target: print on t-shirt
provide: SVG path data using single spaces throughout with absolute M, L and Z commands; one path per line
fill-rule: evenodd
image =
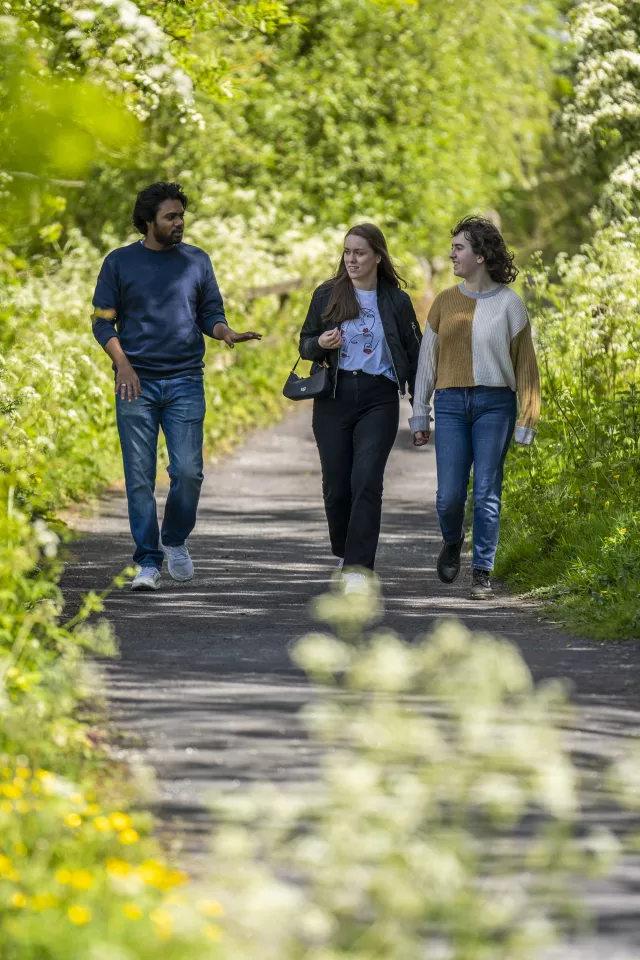
M 377 324 L 375 311 L 367 307 L 361 306 L 359 318 L 348 320 L 343 326 L 343 338 L 341 350 L 341 357 L 346 359 L 349 355 L 349 345 L 359 346 L 365 355 L 371 355 L 380 342 L 380 336 L 376 329 Z

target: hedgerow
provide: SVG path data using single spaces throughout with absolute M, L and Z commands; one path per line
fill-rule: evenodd
M 640 348 L 640 222 L 630 217 L 624 225 L 615 223 L 602 227 L 576 257 L 560 257 L 553 274 L 540 268 L 532 277 L 532 314 L 537 336 L 544 402 L 539 434 L 531 449 L 514 451 L 506 475 L 503 529 L 497 569 L 507 581 L 537 597 L 551 601 L 555 617 L 582 634 L 603 639 L 640 637 L 640 398 L 637 359 Z

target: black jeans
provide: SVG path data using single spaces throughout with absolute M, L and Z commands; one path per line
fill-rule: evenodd
M 335 556 L 344 558 L 345 566 L 357 566 L 373 569 L 380 530 L 384 470 L 397 433 L 399 420 L 399 402 L 397 386 L 385 376 L 371 376 L 358 371 L 341 371 L 338 375 L 336 397 L 314 401 L 313 429 L 322 465 L 323 492 L 332 550 Z

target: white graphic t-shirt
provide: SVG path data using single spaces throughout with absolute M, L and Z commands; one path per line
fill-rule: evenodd
M 362 290 L 355 288 L 355 292 L 360 305 L 360 314 L 358 318 L 346 321 L 341 326 L 343 337 L 340 352 L 339 369 L 350 370 L 360 370 L 373 375 L 383 374 L 395 382 L 391 355 L 386 341 L 378 308 L 376 290 Z

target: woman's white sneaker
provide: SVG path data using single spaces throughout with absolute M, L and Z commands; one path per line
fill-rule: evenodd
M 131 591 L 158 591 L 161 578 L 160 572 L 156 567 L 148 565 L 141 567 L 131 584 Z
M 353 593 L 366 593 L 368 590 L 368 584 L 366 576 L 364 574 L 352 572 L 347 572 L 342 575 L 344 586 L 344 593 L 345 595 Z
M 188 581 L 194 576 L 194 567 L 186 543 L 179 546 L 169 546 L 162 544 L 162 548 L 167 560 L 168 570 L 171 577 L 177 581 Z

